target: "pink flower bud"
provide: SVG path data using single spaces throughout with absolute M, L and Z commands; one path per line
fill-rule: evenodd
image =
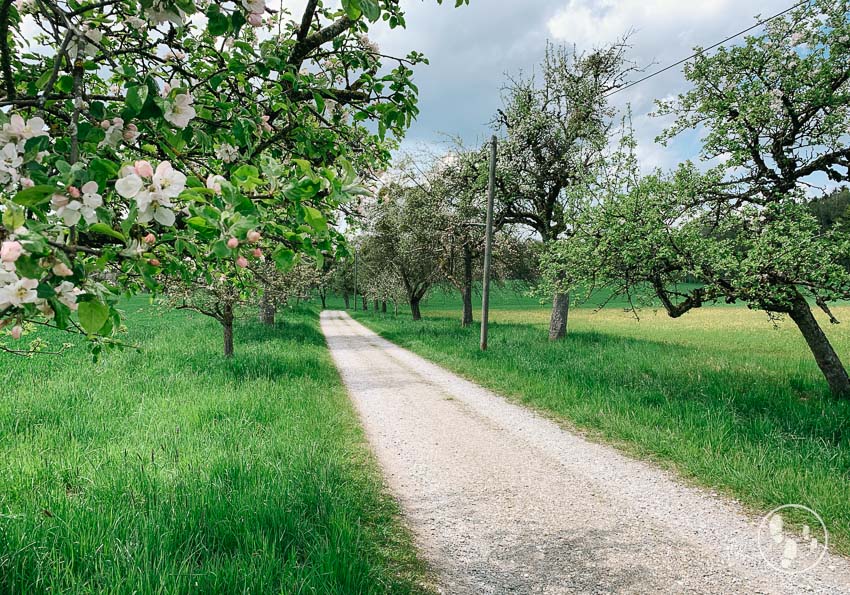
M 17 340 L 21 338 L 23 329 L 20 325 L 15 325 L 11 330 L 11 335 L 13 339 Z
M 110 126 L 111 125 L 109 121 L 107 120 L 103 120 L 100 124 L 100 125 L 102 129 L 107 130 Z
M 247 238 L 250 243 L 257 243 L 261 238 L 261 234 L 255 230 L 252 230 L 247 233 Z
M 263 15 L 259 13 L 251 13 L 248 17 L 248 23 L 253 27 L 258 27 L 262 26 L 262 21 Z
M 253 253 L 253 256 L 257 258 L 261 258 L 263 254 L 262 250 L 259 248 L 255 248 L 252 253 Z
M 239 245 L 239 241 L 236 237 L 231 237 L 227 242 L 227 247 L 231 249 L 236 249 Z
M 249 263 L 248 262 L 246 258 L 242 256 L 241 256 L 237 258 L 236 263 L 240 268 L 247 268 Z
M 156 242 L 156 238 L 154 234 L 152 233 L 148 233 L 147 235 L 142 238 L 142 241 L 147 244 L 151 245 L 155 243 Z
M 68 277 L 73 275 L 73 271 L 63 262 L 59 261 L 52 268 L 52 272 L 57 276 L 64 277 Z
M 22 188 L 30 188 L 34 186 L 34 184 L 33 180 L 27 177 L 23 177 L 21 178 L 20 179 L 20 183 Z
M 153 167 L 149 161 L 145 160 L 135 161 L 134 167 L 135 173 L 141 177 L 146 178 L 153 177 L 154 173 Z
M 155 267 L 159 267 L 161 264 L 161 263 L 158 259 L 154 258 L 153 258 L 149 260 L 149 264 Z
M 80 198 L 81 194 L 80 190 L 74 186 L 69 186 L 67 189 L 69 195 L 73 198 Z
M 7 263 L 13 263 L 18 260 L 23 250 L 19 241 L 4 241 L 0 247 L 0 261 Z

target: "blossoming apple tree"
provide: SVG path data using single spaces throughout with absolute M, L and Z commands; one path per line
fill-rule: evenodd
M 291 15 L 285 4 L 268 8 L 262 0 L 212 2 L 201 0 L 0 0 L 0 208 L 2 212 L 0 268 L 0 326 L 6 333 L 0 349 L 24 354 L 32 348 L 17 340 L 36 324 L 87 334 L 97 351 L 115 341 L 122 322 L 116 303 L 122 294 L 157 290 L 160 277 L 195 276 L 202 264 L 211 278 L 218 269 L 247 268 L 251 261 L 264 256 L 285 267 L 299 254 L 330 255 L 341 238 L 327 223 L 338 206 L 360 192 L 356 173 L 382 167 L 389 158 L 389 138 L 401 136 L 417 112 L 412 67 L 425 60 L 418 52 L 399 59 L 386 56 L 367 38 L 370 25 L 382 20 L 390 27 L 405 26 L 404 13 L 396 0 L 345 0 L 341 3 L 307 0 L 302 13 Z
M 626 151 L 619 153 L 607 196 L 591 202 L 568 240 L 560 242 L 548 266 L 581 287 L 605 286 L 632 297 L 651 291 L 672 318 L 716 301 L 739 302 L 775 317 L 788 317 L 798 327 L 833 394 L 850 397 L 850 376 L 812 309 L 818 307 L 830 323 L 839 323 L 829 303 L 850 299 L 850 273 L 846 265 L 850 236 L 839 228 L 824 229 L 811 212 L 812 195 L 826 182 L 850 182 L 850 20 L 850 1 L 818 0 L 808 3 L 771 22 L 764 33 L 747 38 L 744 44 L 699 57 L 684 71 L 693 88 L 672 101 L 661 103 L 661 113 L 674 116 L 674 122 L 663 138 L 668 139 L 692 127 L 704 131 L 702 158 L 720 164 L 704 172 L 688 162 L 669 175 L 658 172 L 640 179 Z

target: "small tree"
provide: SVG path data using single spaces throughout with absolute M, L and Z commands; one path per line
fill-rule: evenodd
M 414 320 L 421 320 L 421 302 L 434 283 L 441 277 L 439 265 L 441 229 L 440 212 L 434 210 L 434 204 L 427 193 L 416 187 L 406 187 L 393 182 L 381 190 L 379 202 L 371 208 L 367 238 L 369 245 L 369 259 L 373 266 L 387 268 L 396 275 L 404 289 Z
M 223 356 L 231 359 L 234 354 L 234 325 L 237 307 L 249 303 L 250 297 L 256 288 L 254 279 L 250 272 L 236 267 L 227 267 L 216 273 L 197 267 L 188 270 L 182 278 L 167 278 L 163 285 L 162 302 L 177 309 L 194 311 L 214 319 L 221 325 L 223 334 Z

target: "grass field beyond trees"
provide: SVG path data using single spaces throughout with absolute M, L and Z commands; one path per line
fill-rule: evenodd
M 145 346 L 143 352 L 111 353 L 95 365 L 82 347 L 60 357 L 0 358 L 0 592 L 26 595 L 43 592 L 84 593 L 403 593 L 420 590 L 421 568 L 367 451 L 357 421 L 329 357 L 313 311 L 286 314 L 286 324 L 267 329 L 252 321 L 237 327 L 236 358 L 226 362 L 220 355 L 221 330 L 215 321 L 186 313 L 156 310 L 137 300 L 129 306 L 133 341 Z
M 503 289 L 494 295 L 489 352 L 478 351 L 479 326 L 460 329 L 460 302 L 452 295 L 438 294 L 422 308 L 426 319 L 414 324 L 408 316 L 377 315 L 373 312 L 358 312 L 357 318 L 389 339 L 490 388 L 546 412 L 600 440 L 610 442 L 637 456 L 653 459 L 697 483 L 730 493 L 759 511 L 790 503 L 807 505 L 822 514 L 830 531 L 833 549 L 850 554 L 850 402 L 832 397 L 798 329 L 789 321 L 774 327 L 763 313 L 728 306 L 698 309 L 674 321 L 662 311 L 643 310 L 640 322 L 622 308 L 573 310 L 567 339 L 556 344 L 547 341 L 548 309 L 536 300 Z M 850 306 L 834 308 L 844 325 L 823 324 L 840 355 L 850 361 Z

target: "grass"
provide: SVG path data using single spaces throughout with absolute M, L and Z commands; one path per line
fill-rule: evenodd
M 220 330 L 213 321 L 179 312 L 160 312 L 137 301 L 129 304 L 131 340 L 144 346 L 144 351 L 111 353 L 95 365 L 83 350 L 31 359 L 0 357 L 0 590 L 10 594 L 53 593 L 407 593 L 424 591 L 423 569 L 364 444 L 363 436 L 322 339 L 315 311 L 288 312 L 286 323 L 271 329 L 245 323 L 237 327 L 236 358 L 226 362 L 220 355 Z
M 787 321 L 774 328 L 764 314 L 737 307 L 704 308 L 674 321 L 661 312 L 644 310 L 640 322 L 622 309 L 576 309 L 571 312 L 569 337 L 556 344 L 547 341 L 548 309 L 536 300 L 501 289 L 494 294 L 489 352 L 478 351 L 479 326 L 463 329 L 459 326 L 460 302 L 453 296 L 439 295 L 424 307 L 425 320 L 414 324 L 409 317 L 360 312 L 355 316 L 385 337 L 494 390 L 544 412 L 596 439 L 611 443 L 636 456 L 653 460 L 698 484 L 733 495 L 752 508 L 765 511 L 789 502 L 809 506 L 825 517 L 834 550 L 850 555 L 850 402 L 830 397 L 825 383 L 797 328 Z M 821 318 L 839 354 L 850 361 L 850 333 L 846 326 L 832 327 Z M 838 317 L 850 322 L 850 307 L 836 307 Z

